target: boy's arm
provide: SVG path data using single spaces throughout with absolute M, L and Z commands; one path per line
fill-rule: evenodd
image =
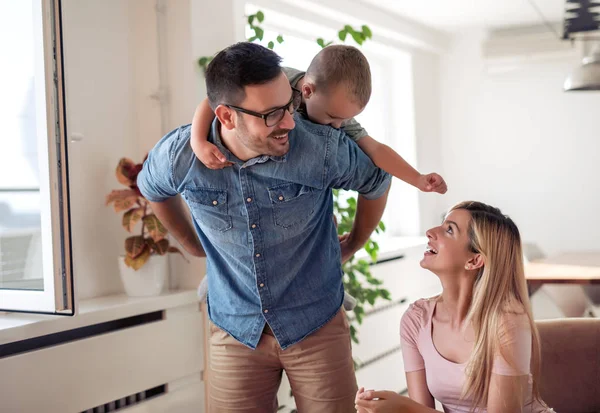
M 424 175 L 421 174 L 415 169 L 390 147 L 377 141 L 369 136 L 365 136 L 357 141 L 359 146 L 371 159 L 377 166 L 399 179 L 415 187 L 424 192 L 437 192 L 443 194 L 447 191 L 447 186 L 443 178 L 439 175 L 435 173 Z
M 221 169 L 227 166 L 231 166 L 231 163 L 227 161 L 225 157 L 214 144 L 210 143 L 207 139 L 210 132 L 210 128 L 215 117 L 206 97 L 198 106 L 194 114 L 192 122 L 190 143 L 194 153 L 204 165 L 211 169 Z

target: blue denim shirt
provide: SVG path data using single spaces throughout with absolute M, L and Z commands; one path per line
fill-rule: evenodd
M 242 162 L 223 146 L 219 133 L 220 125 L 215 118 L 209 138 L 234 165 L 220 170 L 207 169 L 196 157 L 190 146 L 190 125 L 183 126 L 167 134 L 149 154 L 137 182 L 142 193 L 149 201 L 160 202 L 178 194 L 182 195 L 191 211 L 196 231 L 207 254 L 208 304 L 209 317 L 213 323 L 250 348 L 255 350 L 267 321 L 282 349 L 293 345 L 324 325 L 337 314 L 342 304 L 343 292 L 340 247 L 333 219 L 332 188 L 355 190 L 371 200 L 382 196 L 390 184 L 390 175 L 377 168 L 365 154 L 343 132 L 327 126 L 316 125 L 296 115 L 296 128 L 289 133 L 290 150 L 282 157 L 262 156 Z

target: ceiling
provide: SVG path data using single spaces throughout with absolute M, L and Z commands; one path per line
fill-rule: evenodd
M 492 28 L 523 25 L 535 25 L 544 23 L 542 19 L 532 4 L 533 3 L 549 22 L 562 22 L 564 16 L 565 0 L 413 0 L 359 0 L 364 2 L 443 31 L 454 31 L 466 27 L 477 27 Z

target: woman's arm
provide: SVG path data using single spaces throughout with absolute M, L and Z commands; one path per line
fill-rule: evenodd
M 423 370 L 414 371 L 406 373 L 407 384 L 409 397 L 413 400 L 420 404 L 428 407 L 435 408 L 435 401 L 428 388 L 426 380 L 426 372 L 423 368 Z
M 492 373 L 490 383 L 488 398 L 487 409 L 488 413 L 518 413 L 523 411 L 523 408 L 529 388 L 528 381 L 529 375 L 519 376 L 506 376 Z

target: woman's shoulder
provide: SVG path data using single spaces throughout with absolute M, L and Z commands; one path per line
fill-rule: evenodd
M 413 330 L 422 328 L 426 326 L 428 320 L 431 316 L 436 301 L 439 296 L 420 299 L 410 304 L 408 308 L 402 317 L 401 324 L 401 330 L 409 329 Z

